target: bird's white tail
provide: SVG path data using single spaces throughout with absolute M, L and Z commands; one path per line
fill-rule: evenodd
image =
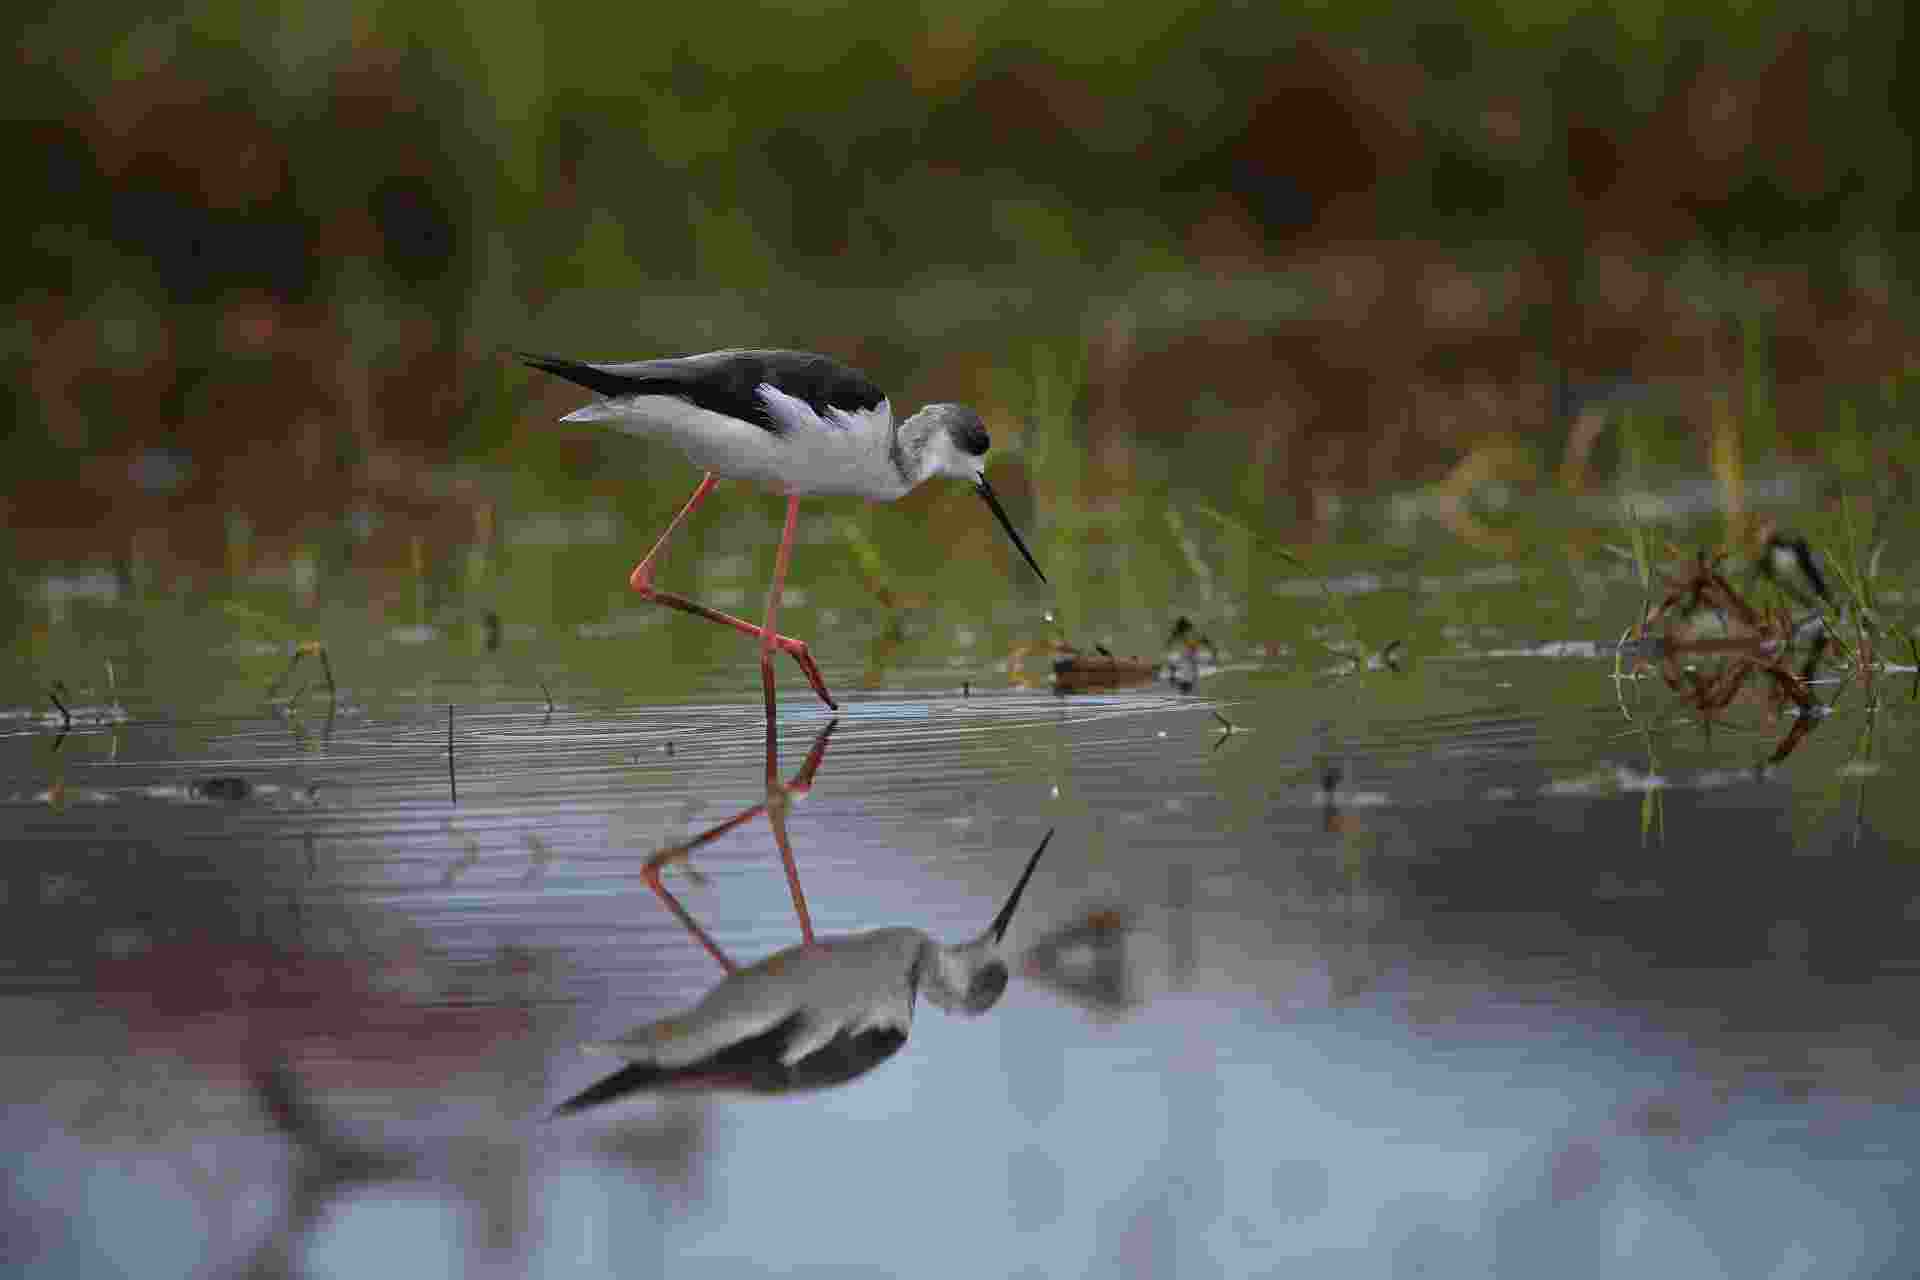
M 617 402 L 603 399 L 577 409 L 565 415 L 558 420 L 563 423 L 604 421 L 619 419 L 626 416 Z

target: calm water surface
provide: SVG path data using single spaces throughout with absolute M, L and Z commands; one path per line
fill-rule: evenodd
M 688 695 L 666 700 L 560 681 L 551 708 L 532 665 L 488 668 L 341 647 L 339 701 L 314 684 L 272 709 L 221 674 L 75 691 L 71 733 L 42 707 L 16 708 L 2 724 L 9 1267 L 29 1275 L 223 1272 L 620 1275 L 1118 1275 L 1850 1276 L 1911 1273 L 1920 1121 L 1912 1106 L 1920 909 L 1903 685 L 1874 719 L 1845 702 L 1784 763 L 1762 765 L 1787 726 L 1739 703 L 1710 735 L 1654 680 L 1620 686 L 1597 623 L 1573 634 L 1428 648 L 1401 670 L 1337 676 L 1269 657 L 1227 654 L 1191 695 L 1156 686 L 1067 698 L 937 663 L 894 670 L 863 692 L 858 652 L 827 670 L 845 705 L 790 832 L 821 933 L 908 923 L 955 941 L 982 929 L 1042 834 L 1058 829 L 1012 931 L 1028 975 L 977 1022 L 923 1007 L 896 1059 L 845 1088 L 795 1099 L 637 1101 L 549 1124 L 546 1110 L 605 1070 L 576 1047 L 693 1003 L 719 974 L 639 881 L 642 859 L 763 799 L 763 725 L 751 662 L 676 668 Z M 757 818 L 696 854 L 703 881 L 671 880 L 723 948 L 744 962 L 798 940 L 770 829 Z M 830 717 L 782 666 L 782 772 L 794 770 Z M 448 783 L 448 704 L 453 703 L 457 802 Z

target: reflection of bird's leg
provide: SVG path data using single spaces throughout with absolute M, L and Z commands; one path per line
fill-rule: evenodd
M 718 482 L 718 474 L 708 472 L 689 500 L 668 526 L 644 559 L 635 567 L 630 576 L 630 586 L 644 598 L 733 628 L 763 641 L 763 649 L 779 648 L 793 656 L 815 691 L 829 707 L 836 707 L 805 644 L 792 638 L 776 635 L 764 636 L 762 627 L 676 594 L 658 590 L 652 586 L 655 560 L 661 556 L 677 528 L 705 499 Z
M 785 813 L 790 804 L 790 796 L 783 792 L 777 800 L 767 806 L 768 817 L 779 849 L 804 943 L 811 944 L 815 939 L 786 826 Z
M 692 852 L 766 812 L 772 823 L 805 941 L 815 940 L 783 818 L 792 799 L 808 793 L 838 720 L 830 721 L 817 737 L 804 762 L 788 784 L 773 783 L 766 802 L 753 805 L 686 842 L 662 849 L 649 856 L 642 871 L 643 880 L 694 939 L 730 974 L 738 968 L 696 922 L 661 880 L 661 869 L 675 862 L 688 863 Z
M 766 781 L 770 790 L 777 786 L 777 754 L 776 703 L 772 655 L 778 637 L 775 626 L 797 522 L 799 499 L 789 496 L 782 539 L 777 552 L 773 579 L 769 593 L 764 624 L 760 630 L 761 648 L 760 662 L 765 700 L 766 728 Z M 807 670 L 823 700 L 830 706 L 835 705 L 818 681 L 809 656 L 802 659 L 803 669 Z M 803 645 L 796 657 L 806 654 Z
M 838 721 L 836 717 L 826 725 L 818 735 L 801 767 L 785 787 L 786 792 L 796 797 L 804 796 L 810 790 L 814 776 L 822 761 L 831 737 L 837 726 Z
M 698 924 L 665 886 L 660 877 L 661 868 L 671 863 L 687 861 L 692 851 L 758 816 L 767 807 L 763 804 L 753 806 L 685 843 L 660 850 L 648 857 L 642 872 L 643 880 L 679 922 L 728 974 L 734 972 L 737 967 Z
M 830 737 L 837 724 L 836 720 L 829 722 L 818 736 L 806 759 L 791 781 L 783 787 L 776 783 L 771 784 L 766 810 L 782 859 L 804 943 L 812 944 L 815 939 L 786 825 L 786 813 L 793 799 L 805 795 L 810 789 L 814 775 L 824 756 Z M 769 746 L 768 766 L 770 775 L 775 763 Z

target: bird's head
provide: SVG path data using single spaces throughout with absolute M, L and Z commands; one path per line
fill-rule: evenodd
M 970 482 L 997 519 L 1029 566 L 1045 582 L 1043 572 L 1014 528 L 985 476 L 985 457 L 992 443 L 980 415 L 968 406 L 950 403 L 928 404 L 900 425 L 900 436 L 909 456 L 917 460 L 916 482 L 941 474 Z
M 952 403 L 935 403 L 924 406 L 900 426 L 902 441 L 910 453 L 917 453 L 919 480 L 942 475 L 977 483 L 984 471 L 985 457 L 991 446 L 991 439 L 979 414 L 969 406 Z
M 1049 831 L 1030 859 L 1008 900 L 984 934 L 969 943 L 952 946 L 930 944 L 923 959 L 922 990 L 931 1002 L 949 1012 L 975 1017 L 993 1008 L 1008 986 L 1009 967 L 1001 953 L 1003 940 L 1021 896 L 1054 832 Z

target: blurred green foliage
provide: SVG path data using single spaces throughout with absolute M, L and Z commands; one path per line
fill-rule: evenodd
M 56 9 L 24 24 L 9 116 L 49 178 L 43 194 L 23 183 L 46 288 L 158 272 L 169 304 L 249 283 L 286 298 L 311 298 L 358 250 L 382 265 L 388 284 L 429 292 L 443 317 L 465 309 L 491 270 L 506 270 L 518 301 L 559 290 L 685 281 L 704 291 L 769 288 L 809 277 L 839 285 L 893 285 L 937 269 L 1125 270 L 1191 261 L 1190 230 L 1228 198 L 1271 240 L 1311 229 L 1471 242 L 1581 234 L 1586 198 L 1625 178 L 1648 203 L 1678 200 L 1705 242 L 1761 251 L 1794 234 L 1892 233 L 1912 199 L 1912 75 L 1901 6 L 1477 3 L 1434 17 L 1376 4 L 554 6 L 413 3 L 196 5 L 165 19 L 136 6 Z M 1686 122 L 1725 172 L 1674 174 L 1656 184 L 1635 167 L 1685 156 L 1690 140 L 1647 135 L 1664 111 Z M 204 208 L 199 255 L 156 240 L 182 212 L 161 208 L 156 187 Z M 330 224 L 370 214 L 378 234 L 367 244 L 327 243 Z M 251 250 L 218 235 L 223 228 L 258 240 Z M 1330 208 L 1360 194 L 1365 211 Z

